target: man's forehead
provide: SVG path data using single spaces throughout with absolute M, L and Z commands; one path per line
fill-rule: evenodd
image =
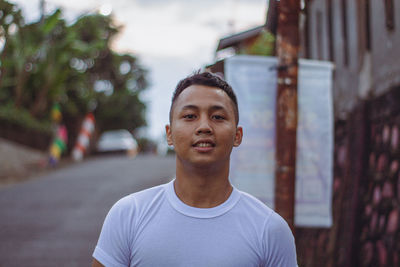
M 216 87 L 207 86 L 201 85 L 192 85 L 183 90 L 176 100 L 178 102 L 185 102 L 190 99 L 195 99 L 195 101 L 198 97 L 205 98 L 211 100 L 216 100 L 223 101 L 224 99 L 229 100 L 230 98 L 226 92 L 220 88 Z

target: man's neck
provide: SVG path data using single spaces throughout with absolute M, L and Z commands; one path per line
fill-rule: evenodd
M 183 166 L 177 160 L 176 177 L 174 185 L 175 191 L 178 197 L 187 205 L 200 208 L 211 208 L 220 205 L 228 199 L 232 191 L 232 187 L 229 181 L 229 162 L 227 165 L 220 168 L 208 168 L 204 166 Z

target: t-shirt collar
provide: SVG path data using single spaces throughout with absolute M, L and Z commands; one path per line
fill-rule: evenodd
M 223 203 L 215 207 L 211 208 L 199 208 L 190 206 L 181 201 L 176 194 L 174 187 L 175 178 L 166 185 L 166 191 L 168 200 L 172 207 L 180 213 L 190 217 L 201 218 L 211 218 L 216 217 L 222 215 L 232 209 L 237 202 L 240 198 L 240 192 L 234 187 L 228 199 Z

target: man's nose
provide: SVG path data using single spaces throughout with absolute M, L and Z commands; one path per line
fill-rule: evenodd
M 211 134 L 212 132 L 212 126 L 211 128 L 210 123 L 208 119 L 209 118 L 203 118 L 199 120 L 199 124 L 196 130 L 196 133 L 199 134 Z

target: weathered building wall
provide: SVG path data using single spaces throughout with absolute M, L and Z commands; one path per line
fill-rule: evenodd
M 335 146 L 333 210 L 333 226 L 329 229 L 297 228 L 296 235 L 300 266 L 400 266 L 400 132 L 400 1 L 394 0 L 377 1 L 371 0 L 308 0 L 305 13 L 307 17 L 303 28 L 304 42 L 307 46 L 302 49 L 302 55 L 312 59 L 333 61 L 335 65 L 333 89 L 335 116 Z M 388 14 L 393 10 L 393 24 L 388 26 Z M 389 10 L 386 5 L 393 5 Z
M 392 29 L 388 28 L 385 3 L 391 1 L 351 0 L 342 1 L 328 0 L 307 1 L 306 20 L 303 30 L 303 38 L 307 47 L 302 50 L 302 56 L 312 59 L 321 60 L 329 60 L 335 62 L 334 83 L 333 91 L 336 118 L 346 119 L 347 114 L 353 110 L 360 101 L 372 98 L 381 95 L 400 83 L 400 1 L 393 0 L 393 12 L 394 24 Z
M 376 1 L 370 0 L 371 42 L 372 60 L 372 91 L 374 96 L 380 95 L 391 89 L 391 88 L 400 84 L 400 1 L 396 0 L 393 0 L 394 24 L 394 29 L 388 29 L 386 22 L 385 6 L 384 3 L 389 1 Z
M 360 49 L 360 27 L 364 27 L 361 21 L 363 17 L 362 12 L 359 8 L 361 2 L 357 0 L 336 1 L 334 0 L 316 0 L 312 1 L 307 1 L 307 34 L 305 31 L 308 46 L 306 54 L 307 58 L 319 60 L 328 60 L 333 61 L 335 65 L 333 88 L 335 118 L 346 119 L 347 114 L 354 108 L 359 98 L 358 87 L 359 89 L 360 58 L 362 58 L 364 51 Z
M 307 25 L 309 33 L 318 37 L 318 38 L 309 38 L 308 56 L 309 58 L 321 60 L 329 60 L 329 56 L 328 31 L 328 20 L 326 12 L 327 9 L 325 1 L 320 1 L 309 7 L 308 13 L 308 25 Z

